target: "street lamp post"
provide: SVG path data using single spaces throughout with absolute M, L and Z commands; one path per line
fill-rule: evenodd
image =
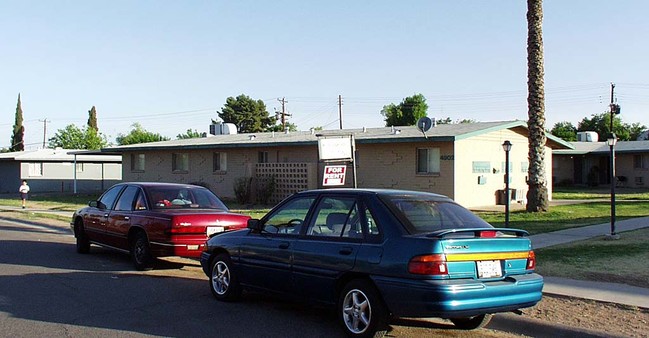
M 510 181 L 509 174 L 510 170 L 509 169 L 509 153 L 512 147 L 512 143 L 507 139 L 502 145 L 503 149 L 505 152 L 505 174 L 504 178 L 505 182 L 505 227 L 509 227 L 510 196 L 509 181 Z
M 616 214 L 615 209 L 615 188 L 616 184 L 615 165 L 615 152 L 614 148 L 617 141 L 617 136 L 612 132 L 607 140 L 607 143 L 610 148 L 610 196 L 611 211 L 610 220 L 610 233 L 606 238 L 613 239 L 619 239 L 619 235 L 616 234 L 615 223 Z

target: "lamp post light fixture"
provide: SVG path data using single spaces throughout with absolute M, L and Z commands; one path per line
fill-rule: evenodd
M 610 221 L 610 233 L 605 237 L 608 239 L 618 239 L 621 237 L 616 233 L 615 224 L 616 213 L 615 208 L 615 188 L 616 184 L 615 165 L 615 147 L 617 140 L 615 133 L 611 133 L 607 140 L 607 144 L 610 148 L 610 206 L 611 210 Z
M 505 183 L 505 227 L 509 227 L 510 195 L 509 183 L 510 179 L 509 174 L 510 171 L 509 166 L 509 154 L 512 147 L 512 143 L 507 139 L 502 145 L 503 149 L 505 152 L 505 173 L 504 177 Z

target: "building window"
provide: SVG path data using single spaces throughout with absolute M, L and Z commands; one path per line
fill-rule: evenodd
M 136 172 L 143 172 L 145 169 L 145 154 L 141 153 L 137 154 L 131 154 L 131 171 Z
M 527 173 L 529 168 L 529 162 L 525 161 L 526 162 L 521 162 L 521 173 Z M 554 163 L 558 163 L 557 161 L 553 161 L 553 169 L 554 167 Z
M 222 152 L 216 152 L 214 153 L 213 154 L 213 172 L 223 172 L 227 171 L 227 154 Z
M 490 173 L 491 171 L 491 163 L 488 161 L 473 161 L 472 164 L 472 172 L 475 173 Z
M 34 176 L 42 176 L 43 174 L 43 163 L 28 163 L 28 175 L 33 177 Z
M 505 173 L 506 162 L 502 161 L 504 162 L 501 162 L 501 172 L 504 173 Z M 509 171 L 511 174 L 514 170 L 513 171 L 514 165 L 513 167 L 513 162 L 509 162 Z
M 77 162 L 76 165 L 76 169 L 75 169 L 77 173 L 80 173 L 84 171 L 84 163 L 81 163 Z
M 172 171 L 175 172 L 188 172 L 189 170 L 189 157 L 188 153 L 173 153 L 172 156 Z
M 439 174 L 440 170 L 440 148 L 418 148 L 417 151 L 417 174 Z
M 258 163 L 268 163 L 268 152 L 266 151 L 260 151 L 258 154 Z
M 634 155 L 634 169 L 649 169 L 649 155 L 645 154 L 640 154 L 638 155 Z

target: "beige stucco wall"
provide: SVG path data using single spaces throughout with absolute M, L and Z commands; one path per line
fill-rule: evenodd
M 522 201 L 527 190 L 526 182 L 527 170 L 521 163 L 527 163 L 527 137 L 509 130 L 503 130 L 454 142 L 437 142 L 423 138 L 421 142 L 413 143 L 389 143 L 357 144 L 357 187 L 362 188 L 391 188 L 433 192 L 449 196 L 465 206 L 470 207 L 492 205 L 496 204 L 497 190 L 504 189 L 504 170 L 505 154 L 501 146 L 505 139 L 513 143 L 510 160 L 512 164 L 510 189 L 519 189 L 523 194 L 516 197 Z M 145 151 L 145 170 L 141 172 L 131 171 L 131 153 L 123 153 L 123 181 L 160 181 L 184 183 L 205 182 L 218 196 L 230 198 L 234 197 L 234 186 L 236 178 L 253 176 L 255 165 L 258 161 L 259 150 L 267 151 L 269 163 L 280 163 L 295 162 L 316 164 L 318 169 L 317 180 L 312 187 L 321 187 L 324 164 L 318 162 L 317 145 L 267 148 L 237 148 L 198 150 L 187 150 L 189 157 L 189 171 L 181 173 L 172 173 L 172 151 Z M 416 173 L 418 148 L 440 148 L 440 174 L 420 175 Z M 212 172 L 212 154 L 216 151 L 227 153 L 227 172 Z M 486 173 L 473 173 L 473 161 L 489 161 L 491 170 Z M 548 189 L 551 197 L 551 150 L 546 147 L 546 173 L 548 177 Z M 353 184 L 351 166 L 347 168 L 346 186 L 349 187 Z M 486 184 L 478 184 L 478 176 L 485 176 Z
M 525 198 L 528 188 L 526 183 L 528 159 L 528 140 L 526 136 L 510 130 L 502 130 L 457 141 L 455 145 L 456 149 L 455 168 L 455 200 L 464 206 L 472 207 L 493 205 L 497 203 L 497 190 L 505 190 L 505 154 L 502 145 L 505 140 L 509 140 L 512 144 L 510 155 L 510 189 L 516 189 L 521 193 L 516 196 L 516 201 L 525 202 Z M 548 193 L 550 199 L 552 193 L 551 174 L 552 162 L 551 149 L 546 147 L 545 154 L 546 176 L 548 183 Z M 491 171 L 487 173 L 473 173 L 473 161 L 489 162 L 491 166 Z M 479 176 L 485 177 L 485 184 L 479 184 Z
M 424 141 L 420 143 L 395 143 L 365 144 L 357 145 L 358 159 L 358 187 L 369 188 L 386 188 L 424 191 L 442 194 L 453 198 L 453 146 L 451 142 L 440 142 Z M 416 174 L 417 164 L 417 148 L 440 148 L 440 174 L 426 175 L 420 175 Z

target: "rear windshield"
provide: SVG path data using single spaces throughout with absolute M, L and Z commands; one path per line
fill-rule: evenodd
M 409 233 L 413 234 L 434 232 L 439 230 L 454 229 L 479 228 L 493 228 L 490 224 L 480 218 L 465 208 L 451 201 L 446 200 L 423 199 L 419 196 L 415 197 L 393 196 L 395 197 L 388 197 L 388 201 L 393 205 L 395 210 L 403 216 L 407 221 L 405 225 Z
M 183 186 L 179 187 L 149 187 L 147 193 L 153 209 L 188 208 L 216 209 L 221 210 L 228 211 L 228 209 L 220 199 L 209 190 L 201 187 L 190 187 Z

